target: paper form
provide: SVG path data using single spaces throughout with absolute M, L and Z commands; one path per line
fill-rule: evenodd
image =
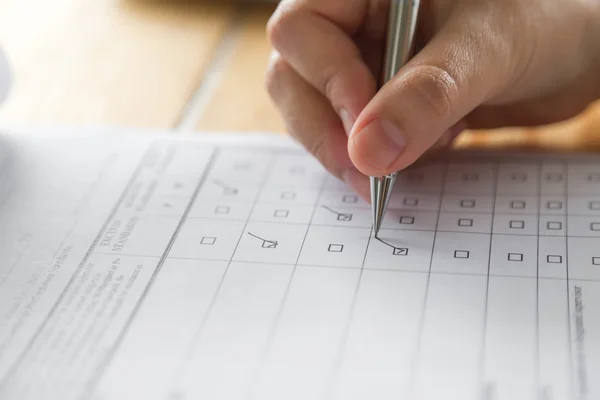
M 455 155 L 401 174 L 378 240 L 372 236 L 370 208 L 349 189 L 326 173 L 316 161 L 285 138 L 181 137 L 120 133 L 77 136 L 55 132 L 27 135 L 15 133 L 0 134 L 0 400 L 41 400 L 331 399 L 590 400 L 600 398 L 600 157 Z

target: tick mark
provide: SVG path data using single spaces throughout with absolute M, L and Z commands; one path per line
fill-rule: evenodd
M 337 220 L 340 221 L 344 222 L 348 222 L 352 221 L 353 215 L 348 213 L 341 213 L 327 206 L 321 206 L 328 211 L 329 211 L 337 216 Z
M 402 248 L 391 245 L 393 244 L 388 243 L 381 239 L 376 236 L 374 238 L 383 244 L 391 248 L 392 248 L 392 254 L 395 256 L 407 256 L 410 249 L 406 248 Z
M 232 196 L 237 194 L 238 193 L 238 189 L 234 187 L 230 186 L 227 185 L 220 181 L 213 181 L 214 184 L 222 188 L 223 190 L 223 194 L 227 196 Z
M 277 248 L 278 244 L 278 242 L 276 241 L 267 240 L 260 237 L 249 232 L 248 231 L 248 235 L 262 241 L 262 248 L 273 249 Z

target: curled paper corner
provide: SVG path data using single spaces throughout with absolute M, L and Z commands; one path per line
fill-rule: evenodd
M 12 75 L 10 66 L 8 60 L 4 51 L 0 47 L 0 103 L 4 102 L 8 96 L 12 85 Z

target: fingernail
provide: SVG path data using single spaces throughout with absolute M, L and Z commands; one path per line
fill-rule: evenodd
M 361 137 L 360 141 L 361 151 L 366 161 L 376 168 L 383 170 L 390 168 L 404 151 L 406 147 L 404 136 L 400 128 L 392 122 L 378 119 L 372 122 L 360 131 L 356 133 L 356 138 Z
M 354 125 L 354 121 L 349 112 L 345 109 L 341 109 L 339 114 L 345 130 L 347 136 L 349 136 L 352 129 Z
M 342 179 L 346 185 L 347 185 L 357 194 L 364 200 L 368 203 L 370 202 L 370 192 L 369 179 L 364 175 L 357 170 L 352 168 L 350 168 L 342 173 Z

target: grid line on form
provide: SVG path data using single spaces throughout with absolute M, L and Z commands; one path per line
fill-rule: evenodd
M 539 286 L 540 272 L 539 274 L 540 266 L 540 223 L 542 203 L 543 164 L 539 162 L 538 169 L 538 181 L 537 194 L 538 198 L 537 217 L 538 222 L 537 224 L 536 271 L 536 314 L 535 329 L 536 333 L 535 362 L 535 371 L 536 387 L 541 388 L 540 367 L 540 323 L 539 319 L 540 309 L 540 295 Z
M 436 228 L 431 249 L 431 252 L 425 287 L 425 292 L 422 305 L 421 315 L 419 319 L 418 336 L 417 343 L 415 347 L 415 352 L 413 356 L 412 365 L 407 392 L 409 398 L 413 397 L 417 378 L 416 373 L 418 369 L 420 355 L 421 353 L 423 331 L 425 324 L 425 320 L 431 275 L 434 258 L 437 235 L 437 230 L 442 212 L 443 199 L 445 195 L 449 168 L 448 162 L 442 163 L 443 169 L 443 176 L 440 187 L 439 193 L 438 212 L 436 222 Z
M 490 235 L 489 233 L 490 241 L 488 255 L 488 263 L 486 283 L 484 306 L 483 326 L 482 333 L 482 343 L 480 351 L 480 378 L 479 376 L 480 388 L 484 397 L 488 389 L 485 379 L 485 361 L 487 338 L 487 327 L 488 311 L 489 297 L 490 277 L 492 257 L 492 250 L 494 233 L 495 211 L 496 211 L 497 195 L 499 180 L 499 175 L 500 173 L 498 165 L 494 164 L 492 170 L 493 188 L 491 196 L 492 198 L 492 213 Z
M 234 255 L 243 237 L 251 216 L 252 212 L 259 200 L 259 195 L 257 194 L 254 198 L 251 209 L 245 222 L 244 228 L 242 229 L 233 252 L 226 266 L 222 276 L 210 302 L 206 312 L 201 321 L 196 332 L 193 335 L 185 358 L 178 367 L 179 372 L 173 376 L 180 377 L 180 378 L 184 376 L 185 369 L 191 361 L 195 353 L 195 349 L 200 342 L 204 329 L 211 316 L 214 306 L 227 275 L 227 273 L 233 261 Z M 259 185 L 259 193 L 265 185 L 268 179 L 269 175 L 267 172 L 263 177 Z M 272 164 L 275 160 L 275 156 L 271 154 L 268 154 L 269 159 L 268 164 Z M 214 161 L 208 168 L 207 175 L 211 173 L 216 164 Z M 224 152 L 221 147 L 214 151 L 217 153 L 215 159 Z M 177 388 L 179 382 L 176 380 L 174 387 Z M 272 170 L 268 168 L 267 170 Z
M 568 160 L 564 165 L 565 173 L 564 186 L 565 216 L 566 214 L 565 223 L 565 255 L 566 277 L 565 283 L 566 287 L 567 306 L 567 310 L 569 346 L 570 374 L 569 378 L 570 390 L 572 398 L 577 399 L 575 385 L 575 373 L 576 369 L 574 364 L 573 345 L 571 311 L 570 284 L 569 261 L 569 227 L 568 229 L 570 215 L 569 210 L 569 179 L 571 166 Z
M 350 332 L 355 316 L 356 306 L 364 272 L 364 268 L 371 241 L 375 231 L 372 228 L 371 230 L 364 253 L 359 275 L 357 281 L 355 291 L 349 313 L 349 318 L 345 325 L 337 354 L 334 361 L 333 369 L 331 372 L 332 379 L 329 380 L 330 383 L 326 390 L 329 399 L 332 395 L 344 361 L 344 352 L 349 340 Z
M 316 212 L 319 206 L 319 201 L 323 194 L 327 185 L 327 179 L 324 179 L 319 191 L 318 199 L 314 203 L 312 212 L 302 243 L 294 264 L 286 287 L 276 314 L 275 319 L 267 335 L 266 344 L 259 357 L 259 363 L 260 367 L 255 371 L 255 379 L 252 380 L 253 383 L 249 391 L 250 392 L 249 396 L 252 400 L 254 396 L 255 385 L 258 384 L 260 376 L 263 372 L 263 367 L 265 366 L 265 362 L 268 358 L 272 343 L 278 329 L 289 294 L 290 289 L 297 270 L 298 263 L 300 259 L 310 228 Z

